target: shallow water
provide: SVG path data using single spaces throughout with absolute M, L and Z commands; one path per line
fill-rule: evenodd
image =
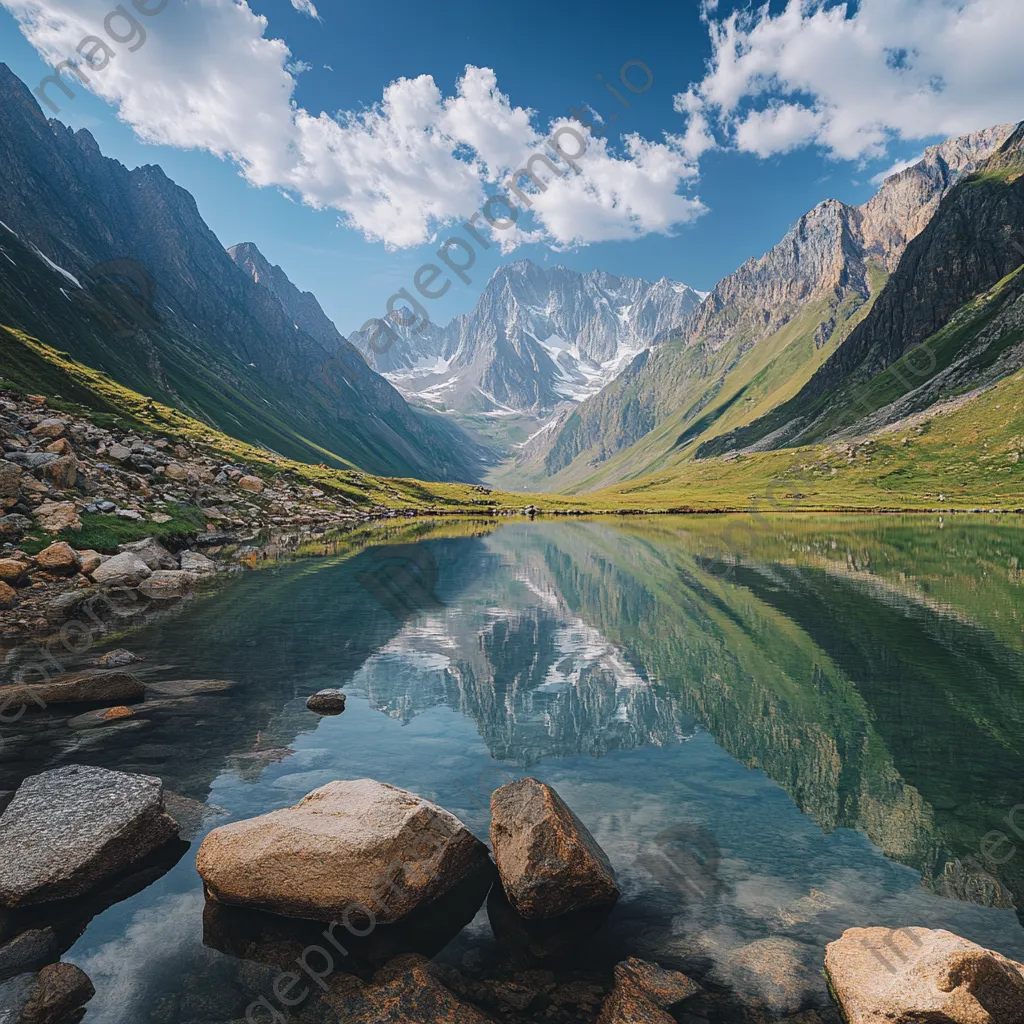
M 944 927 L 1024 961 L 1024 842 L 1004 819 L 1024 797 L 1024 526 L 1009 518 L 789 518 L 699 518 L 444 524 L 389 532 L 384 544 L 277 563 L 243 575 L 116 643 L 146 657 L 139 674 L 151 685 L 184 678 L 233 680 L 230 690 L 162 697 L 165 703 L 123 724 L 76 732 L 56 713 L 7 726 L 0 790 L 44 768 L 75 762 L 160 775 L 169 789 L 208 806 L 189 849 L 126 889 L 115 891 L 59 930 L 67 952 L 97 986 L 87 1024 L 205 1024 L 238 1020 L 261 993 L 272 999 L 274 971 L 237 958 L 241 946 L 205 920 L 194 852 L 210 827 L 287 805 L 332 779 L 368 776 L 414 790 L 448 808 L 486 839 L 489 792 L 509 779 L 530 774 L 552 784 L 592 831 L 617 870 L 624 897 L 607 921 L 551 951 L 554 967 L 603 971 L 630 954 L 680 967 L 779 1016 L 830 1005 L 821 970 L 824 945 L 853 925 Z M 441 930 L 438 957 L 469 972 L 487 972 L 514 955 L 521 967 L 539 954 L 493 902 L 454 937 Z M 343 716 L 320 719 L 303 706 L 307 694 L 328 686 L 344 687 L 350 698 Z M 982 840 L 997 829 L 1009 835 L 998 864 L 983 859 Z

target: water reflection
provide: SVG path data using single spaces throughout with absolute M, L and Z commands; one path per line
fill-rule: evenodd
M 1023 959 L 1024 856 L 1006 816 L 1024 797 L 1023 529 L 1013 521 L 779 518 L 727 533 L 727 520 L 690 517 L 636 521 L 462 523 L 391 529 L 379 548 L 344 540 L 313 559 L 273 563 L 167 615 L 127 642 L 147 659 L 139 668 L 151 684 L 186 679 L 231 679 L 234 687 L 213 691 L 178 686 L 131 726 L 75 732 L 61 713 L 28 716 L 11 728 L 0 761 L 0 789 L 11 789 L 26 775 L 69 760 L 158 774 L 172 790 L 216 808 L 198 829 L 283 806 L 333 778 L 375 777 L 434 798 L 486 837 L 490 789 L 528 770 L 556 786 L 610 854 L 625 895 L 606 922 L 558 947 L 559 936 L 526 934 L 495 897 L 439 954 L 469 972 L 505 962 L 583 961 L 594 970 L 632 954 L 678 966 L 780 1013 L 829 1004 L 820 973 L 823 945 L 854 924 L 944 926 Z M 232 1010 L 268 979 L 228 940 L 203 946 L 203 903 L 191 853 L 154 885 L 95 918 L 70 953 L 98 983 L 89 1022 L 232 1020 L 226 1009 L 172 993 L 183 971 L 228 979 Z M 323 722 L 303 707 L 307 694 L 341 686 L 350 697 L 346 715 Z M 982 842 L 995 829 L 1008 834 L 1014 854 L 999 864 L 984 858 Z M 150 937 L 170 914 L 179 930 L 157 967 Z

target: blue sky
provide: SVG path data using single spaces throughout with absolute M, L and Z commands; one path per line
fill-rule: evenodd
M 301 198 L 339 195 L 355 160 L 350 152 L 307 189 L 274 157 L 252 156 L 245 147 L 264 131 L 273 146 L 280 126 L 267 127 L 277 95 L 261 93 L 262 67 L 295 80 L 293 101 L 311 115 L 357 116 L 380 103 L 384 89 L 398 79 L 429 75 L 444 98 L 453 96 L 467 66 L 491 70 L 512 108 L 529 108 L 539 129 L 585 103 L 605 118 L 619 114 L 607 135 L 614 173 L 630 171 L 620 133 L 636 133 L 653 144 L 682 135 L 696 113 L 712 124 L 716 145 L 674 144 L 679 194 L 708 208 L 689 223 L 665 224 L 672 208 L 662 185 L 634 238 L 573 245 L 572 232 L 601 236 L 582 209 L 570 224 L 539 232 L 543 240 L 481 255 L 468 286 L 459 281 L 429 311 L 439 321 L 471 307 L 498 260 L 520 259 L 655 278 L 666 275 L 703 290 L 777 241 L 800 215 L 827 197 L 861 203 L 876 189 L 871 177 L 950 134 L 1024 116 L 1018 70 L 991 44 L 1020 17 L 1016 0 L 970 0 L 967 4 L 1004 18 L 983 42 L 998 74 L 994 84 L 979 54 L 977 74 L 958 80 L 946 69 L 941 26 L 926 20 L 940 7 L 957 16 L 942 0 L 885 0 L 845 10 L 824 2 L 803 15 L 780 1 L 729 26 L 729 4 L 676 3 L 521 2 L 511 7 L 456 0 L 428 5 L 402 0 L 381 4 L 317 4 L 317 19 L 285 0 L 251 0 L 251 11 L 266 18 L 265 29 L 246 21 L 245 30 L 286 44 L 291 57 L 268 55 L 269 64 L 248 66 L 224 42 L 241 38 L 224 6 L 227 0 L 192 0 L 186 14 L 170 9 L 146 21 L 149 38 L 137 53 L 115 57 L 105 99 L 78 88 L 75 101 L 61 105 L 60 119 L 93 132 L 105 153 L 127 164 L 156 163 L 196 197 L 201 213 L 225 245 L 252 240 L 301 287 L 313 291 L 344 333 L 382 311 L 387 297 L 410 281 L 439 244 L 369 240 L 379 213 L 356 213 L 364 230 L 338 224 L 345 210 L 309 208 Z M 83 22 L 71 21 L 58 39 L 35 34 L 33 46 L 18 29 L 34 8 L 55 16 L 100 16 L 114 5 L 106 0 L 0 0 L 0 57 L 33 87 L 47 71 L 37 48 L 68 55 Z M 218 118 L 216 94 L 204 78 L 238 91 L 238 108 L 225 109 L 237 135 L 225 142 L 205 125 Z M 643 95 L 627 94 L 617 79 L 626 61 L 643 61 L 655 81 Z M 167 109 L 184 88 L 212 107 L 199 127 Z M 872 75 L 875 58 L 893 79 L 890 92 L 865 90 L 856 79 Z M 444 166 L 423 201 L 429 210 L 445 204 Z M 628 110 L 607 91 L 598 74 L 632 101 Z M 439 239 L 448 235 L 442 214 L 425 231 Z M 238 161 L 255 165 L 247 180 L 239 172 Z M 215 155 L 223 148 L 240 150 L 234 158 Z M 143 143 L 140 134 L 173 142 Z M 745 51 L 746 68 L 732 58 Z M 697 82 L 687 104 L 679 100 Z M 133 126 L 118 119 L 119 106 Z

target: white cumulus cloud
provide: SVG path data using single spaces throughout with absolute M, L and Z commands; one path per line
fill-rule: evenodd
M 91 90 L 118 108 L 119 116 L 145 141 L 183 148 L 203 149 L 236 163 L 251 184 L 290 191 L 312 206 L 338 211 L 345 224 L 394 248 L 432 241 L 441 230 L 470 216 L 531 153 L 541 149 L 553 126 L 540 124 L 535 111 L 515 105 L 500 89 L 493 70 L 469 66 L 448 97 L 430 75 L 398 79 L 385 88 L 379 102 L 368 109 L 330 113 L 305 110 L 295 100 L 296 75 L 309 66 L 294 60 L 285 42 L 268 36 L 268 22 L 239 0 L 134 0 L 155 13 L 137 18 L 147 38 L 135 51 L 110 40 L 103 23 L 111 8 L 110 0 L 0 0 L 17 18 L 25 36 L 51 65 L 75 55 L 81 39 L 90 34 L 109 41 L 115 56 L 101 69 L 80 65 Z M 656 143 L 633 136 L 619 155 L 597 138 L 581 161 L 582 174 L 567 174 L 535 199 L 530 237 L 560 247 L 671 230 L 705 211 L 700 201 L 682 194 L 695 180 L 698 142 L 683 136 Z M 309 0 L 292 0 L 293 6 L 315 17 L 317 11 Z M 70 103 L 55 86 L 49 92 L 58 105 Z M 82 88 L 74 76 L 66 76 L 73 89 Z
M 830 5 L 824 0 L 792 0 L 774 16 L 766 6 L 718 15 L 718 4 L 704 3 L 704 17 L 711 36 L 712 56 L 705 77 L 676 98 L 676 109 L 687 118 L 686 134 L 699 149 L 716 132 L 719 143 L 766 156 L 810 144 L 820 146 L 833 158 L 862 160 L 883 157 L 890 141 L 957 135 L 1024 117 L 1024 62 L 1020 61 L 1019 42 L 1024 35 L 1024 4 L 1017 0 L 860 0 L 859 4 Z

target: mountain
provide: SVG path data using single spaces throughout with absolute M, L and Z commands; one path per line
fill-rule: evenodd
M 1024 121 L 989 160 L 947 194 L 926 228 L 912 241 L 873 310 L 793 398 L 746 426 L 703 443 L 695 454 L 700 458 L 754 446 L 772 448 L 803 444 L 884 426 L 950 397 L 983 386 L 1024 366 Z
M 887 179 L 874 197 L 859 208 L 828 199 L 800 219 L 780 243 L 759 259 L 752 259 L 720 282 L 689 320 L 626 369 L 609 387 L 580 405 L 523 453 L 518 466 L 501 480 L 555 489 L 590 489 L 657 470 L 678 457 L 690 457 L 701 442 L 745 424 L 793 397 L 867 316 L 911 240 L 921 232 L 955 184 L 972 173 L 1011 135 L 1015 126 L 1005 124 L 930 148 L 919 163 Z
M 350 337 L 370 363 L 404 391 L 461 411 L 506 414 L 515 411 L 544 415 L 565 402 L 578 402 L 599 391 L 662 333 L 687 321 L 700 302 L 699 294 L 687 286 L 664 278 L 653 283 L 637 278 L 615 276 L 599 271 L 581 274 L 561 266 L 542 268 L 529 261 L 519 261 L 497 269 L 473 311 L 441 327 L 430 325 L 418 338 L 407 331 L 384 353 L 374 353 L 365 334 Z
M 238 267 L 203 220 L 192 196 L 153 165 L 130 169 L 102 155 L 92 135 L 45 119 L 25 85 L 4 65 L 0 65 L 0 318 L 0 322 L 68 351 L 76 360 L 105 371 L 122 384 L 174 406 L 230 434 L 296 459 L 359 467 L 379 474 L 474 480 L 479 473 L 481 453 L 452 422 L 414 410 L 339 336 L 313 299 L 296 290 L 283 274 L 249 253 L 262 276 L 260 281 Z

